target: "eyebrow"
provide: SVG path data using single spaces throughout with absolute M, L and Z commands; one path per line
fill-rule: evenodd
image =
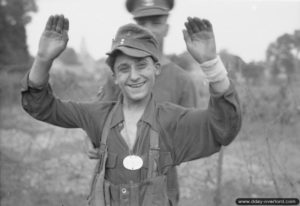
M 149 59 L 148 55 L 147 57 L 143 57 L 139 58 L 136 59 L 135 63 L 144 63 L 142 62 L 148 63 L 149 62 L 148 58 Z M 115 66 L 115 68 L 118 68 L 122 66 L 126 66 L 130 64 L 127 63 L 122 63 L 120 64 Z
M 141 63 L 145 62 L 148 63 L 148 58 L 146 57 L 142 58 L 141 58 L 136 61 L 136 63 Z
M 126 63 L 123 63 L 116 65 L 116 68 L 118 68 L 122 66 L 128 66 L 130 64 Z

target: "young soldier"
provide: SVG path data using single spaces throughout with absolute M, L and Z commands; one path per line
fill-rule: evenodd
M 163 52 L 164 44 L 164 40 L 168 33 L 169 28 L 168 21 L 169 13 L 173 8 L 174 4 L 174 0 L 126 0 L 126 8 L 132 15 L 137 24 L 150 30 L 155 36 L 159 43 L 159 52 L 161 56 L 160 60 L 161 66 L 161 70 L 160 74 L 156 76 L 156 82 L 153 89 L 153 95 L 157 102 L 170 102 L 185 107 L 190 108 L 197 107 L 197 96 L 195 86 L 192 79 L 190 77 L 187 72 L 171 61 Z M 168 197 L 174 206 L 178 205 L 179 199 L 179 187 L 176 167 L 172 167 L 168 172 L 167 177 Z M 99 100 L 116 100 L 120 92 L 119 87 L 113 82 L 113 78 L 108 77 L 107 83 L 101 89 L 99 96 Z M 96 158 L 96 150 L 93 151 L 93 146 L 88 143 L 89 149 L 88 153 L 91 158 Z
M 153 94 L 157 102 L 163 102 L 168 101 L 185 107 L 192 108 L 197 106 L 197 96 L 195 87 L 192 80 L 184 70 L 172 62 L 164 55 L 163 51 L 164 39 L 168 33 L 169 27 L 167 23 L 169 12 L 173 7 L 175 1 L 171 0 L 126 0 L 126 9 L 132 14 L 136 23 L 150 30 L 155 36 L 159 43 L 159 48 L 158 52 L 161 57 L 161 73 L 157 76 L 155 85 L 153 89 Z M 112 78 L 109 78 L 107 83 L 101 90 L 99 99 L 104 100 L 116 100 L 120 92 L 119 86 L 115 85 Z
M 67 46 L 69 22 L 63 15 L 49 17 L 45 30 L 41 37 L 37 56 L 29 73 L 24 80 L 22 90 L 22 106 L 30 115 L 39 120 L 65 128 L 81 128 L 85 130 L 93 143 L 99 148 L 99 163 L 94 176 L 88 203 L 93 206 L 116 205 L 147 206 L 155 205 L 166 206 L 171 205 L 168 199 L 166 188 L 166 174 L 170 167 L 188 161 L 208 156 L 218 151 L 222 145 L 227 145 L 235 138 L 241 127 L 241 112 L 237 94 L 220 59 L 217 55 L 214 35 L 210 21 L 189 17 L 185 24 L 186 28 L 183 32 L 188 51 L 201 66 L 210 83 L 210 91 L 211 95 L 208 107 L 206 110 L 184 108 L 171 103 L 156 103 L 152 93 L 156 78 L 161 71 L 158 53 L 159 49 L 157 40 L 151 32 L 135 24 L 129 24 L 119 28 L 106 61 L 112 70 L 115 83 L 120 87 L 121 93 L 117 101 L 82 103 L 61 100 L 55 97 L 48 82 L 49 73 L 52 63 Z

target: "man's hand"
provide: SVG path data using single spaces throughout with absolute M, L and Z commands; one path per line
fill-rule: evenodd
M 49 17 L 44 31 L 40 39 L 38 50 L 38 52 L 31 69 L 29 75 L 29 80 L 33 86 L 38 88 L 46 85 L 49 78 L 49 71 L 52 65 L 54 59 L 60 55 L 63 52 L 67 45 L 68 40 L 69 20 L 62 15 L 58 15 L 54 16 Z
M 230 87 L 230 82 L 227 76 L 227 72 L 221 60 L 217 58 L 216 47 L 215 39 L 212 26 L 208 20 L 202 19 L 202 20 L 196 17 L 194 18 L 188 17 L 187 21 L 185 24 L 186 30 L 183 30 L 183 33 L 187 48 L 189 52 L 198 63 L 202 64 L 201 67 L 207 78 L 211 84 L 214 91 L 218 93 L 223 93 Z
M 68 39 L 69 22 L 67 18 L 66 18 L 62 15 L 54 15 L 56 16 L 51 16 L 49 17 L 44 31 L 40 39 L 39 44 L 37 58 L 39 58 L 44 61 L 52 61 L 57 57 L 63 52 L 67 45 Z
M 87 136 L 85 139 L 85 147 L 86 153 L 90 159 L 99 159 L 99 156 L 98 149 L 94 147 L 94 146 L 91 141 Z
M 185 22 L 185 24 L 186 30 L 183 30 L 184 39 L 186 43 L 187 49 L 196 61 L 200 64 L 213 59 L 217 57 L 216 50 L 216 45 L 213 31 L 211 23 L 207 20 L 204 19 L 202 20 L 196 17 L 194 18 L 188 17 L 187 22 Z

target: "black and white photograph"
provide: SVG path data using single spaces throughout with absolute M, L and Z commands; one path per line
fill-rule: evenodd
M 0 206 L 195 206 L 278 205 L 300 205 L 300 0 L 108 0 L 0 0 Z

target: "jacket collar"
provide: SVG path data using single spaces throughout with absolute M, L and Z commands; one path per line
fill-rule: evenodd
M 142 121 L 150 125 L 151 128 L 158 132 L 158 129 L 156 119 L 156 104 L 152 94 L 148 102 L 144 112 L 139 122 Z M 123 96 L 121 93 L 118 98 L 118 100 L 115 106 L 117 107 L 115 111 L 115 113 L 112 118 L 112 121 L 110 127 L 111 128 L 115 127 L 120 124 L 124 122 L 124 117 L 122 104 Z

